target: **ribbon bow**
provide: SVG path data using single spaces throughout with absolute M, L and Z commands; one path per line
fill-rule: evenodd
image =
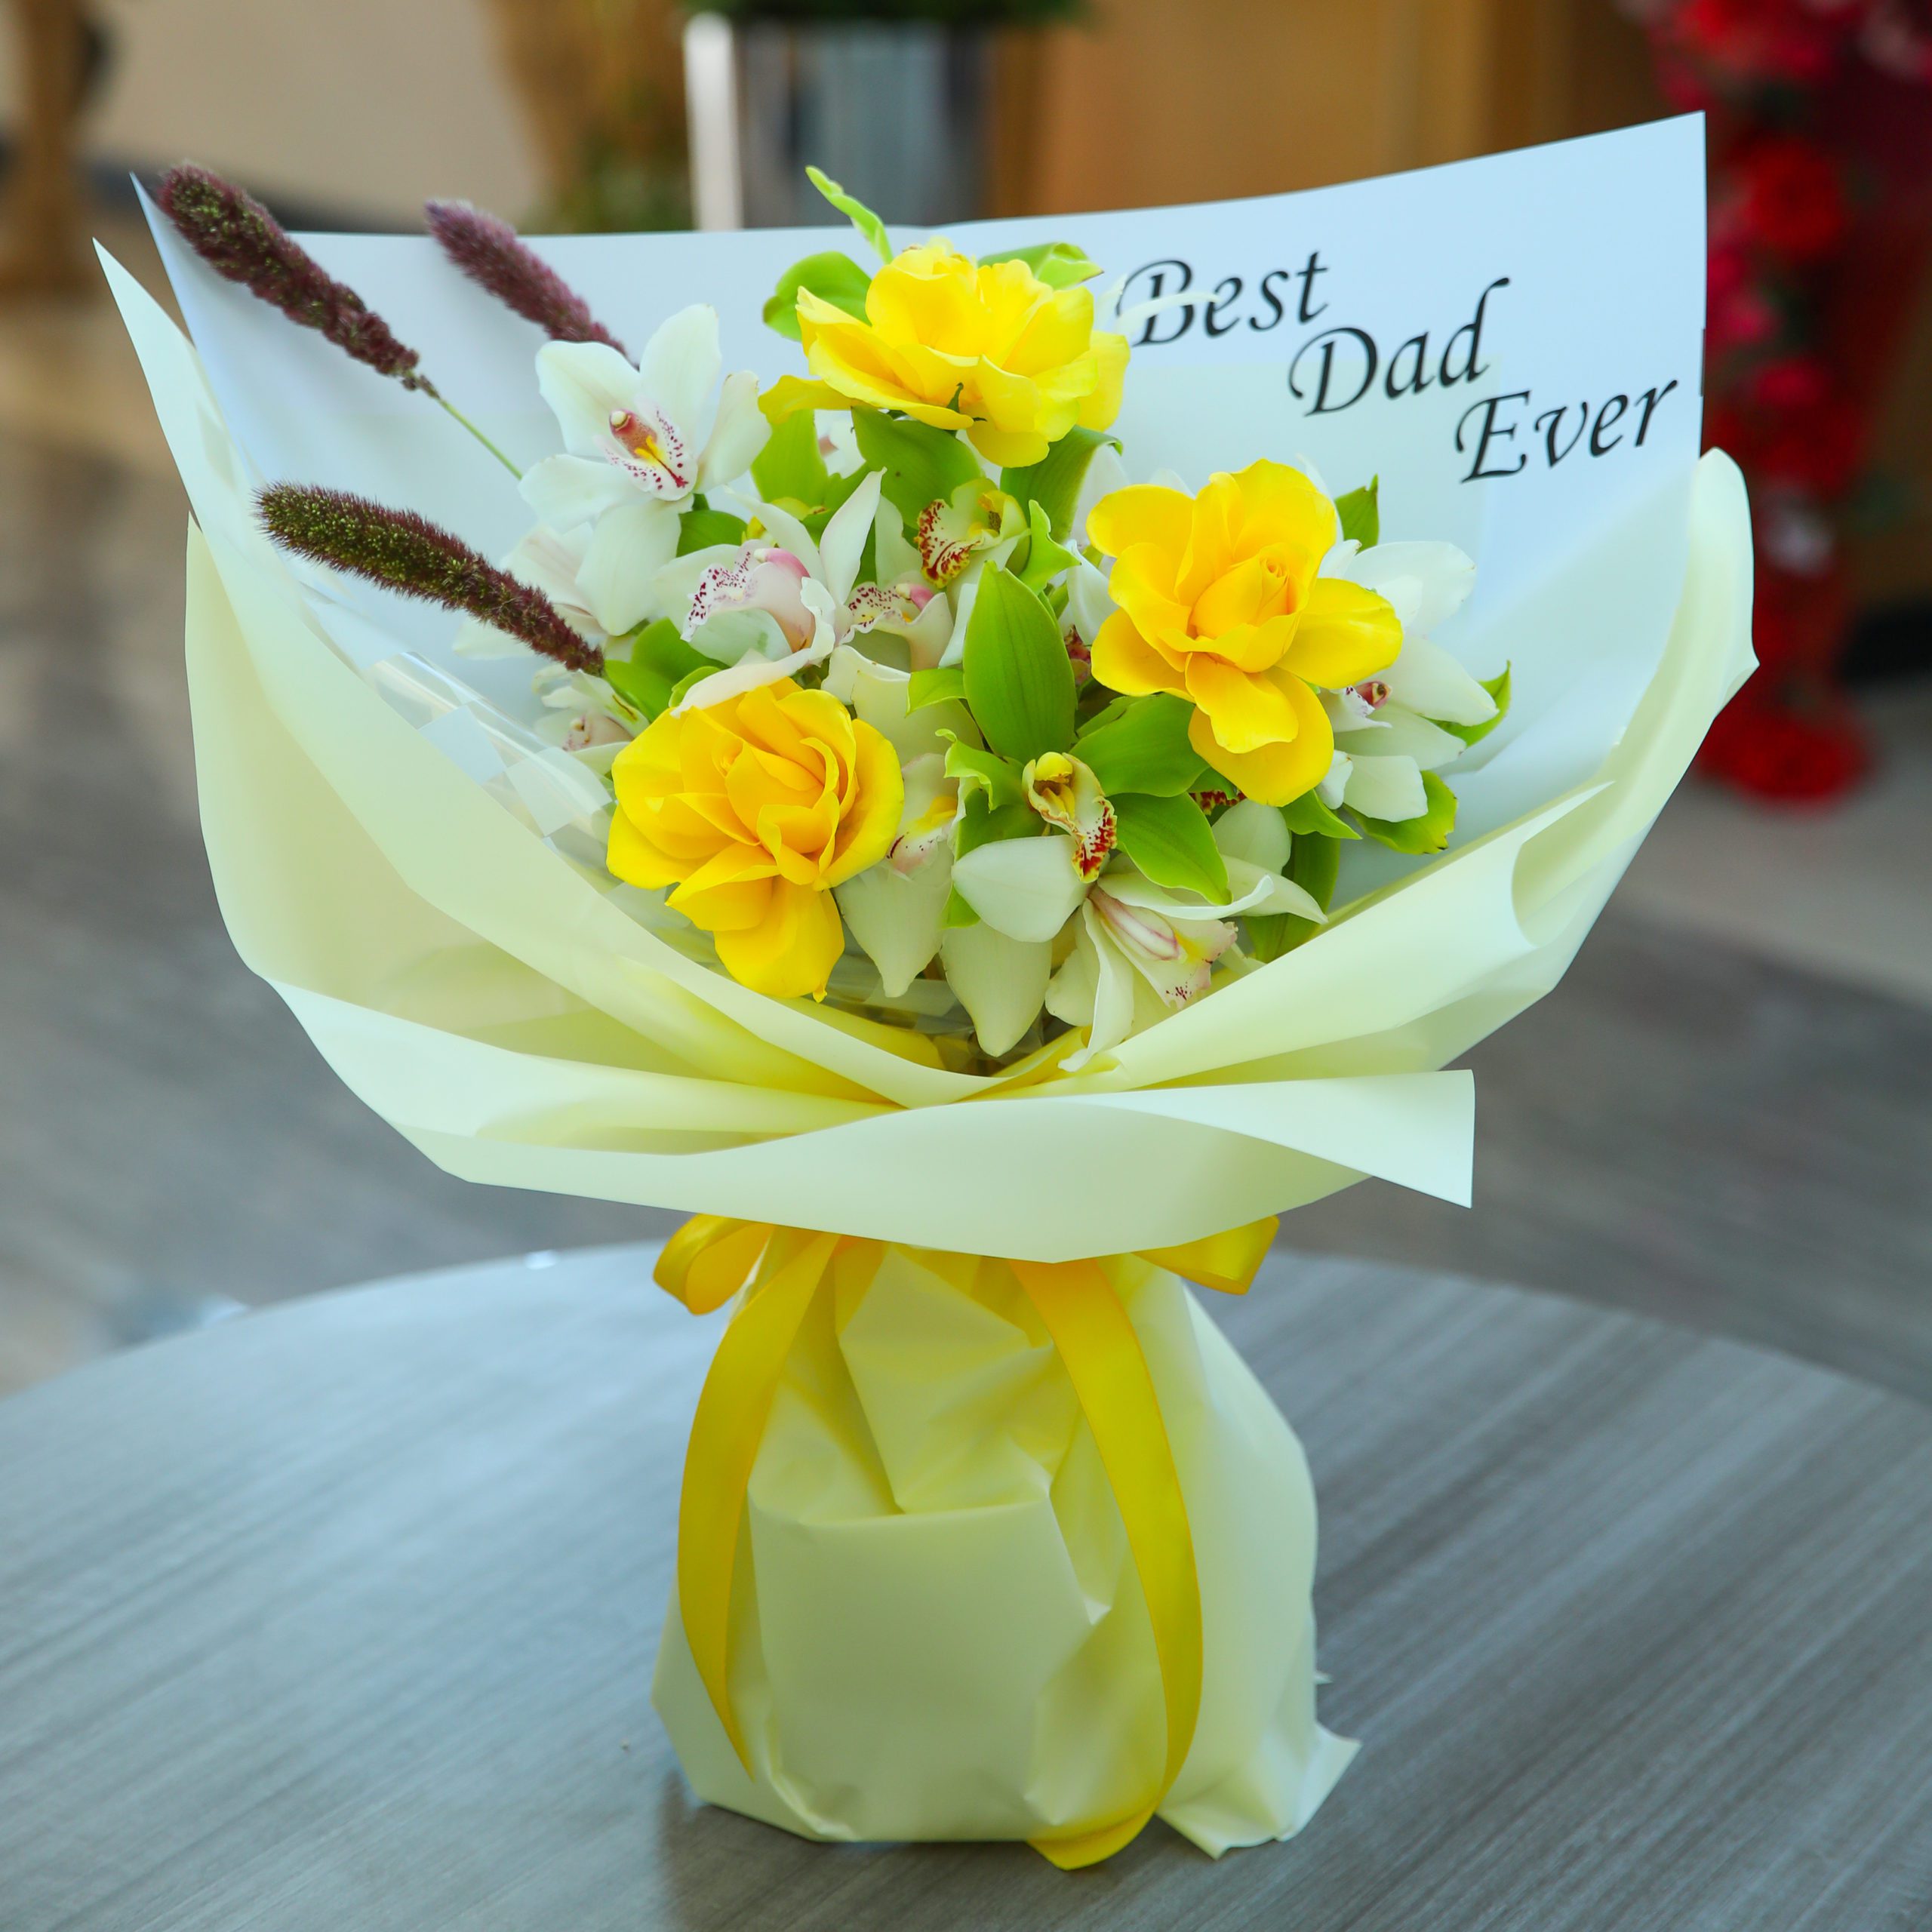
M 700 1678 L 740 1760 L 751 1771 L 750 1758 L 729 1697 L 730 1607 L 736 1552 L 750 1476 L 784 1364 L 812 1303 L 829 1281 L 856 1300 L 868 1287 L 884 1253 L 878 1241 L 700 1214 L 686 1222 L 664 1246 L 654 1279 L 695 1314 L 715 1310 L 757 1275 L 722 1337 L 702 1390 L 690 1438 L 680 1497 L 677 1576 L 682 1626 Z M 1132 1324 L 1100 1260 L 1009 1263 L 1058 1351 L 1102 1460 L 1149 1609 L 1164 1699 L 1166 1752 L 1158 1788 L 1125 1816 L 1032 1841 L 1034 1848 L 1064 1869 L 1099 1863 L 1130 1842 L 1158 1809 L 1184 1764 L 1198 1720 L 1202 1675 L 1202 1634 L 1198 1580 L 1185 1502 L 1150 1374 Z M 1278 1225 L 1272 1217 L 1176 1247 L 1142 1251 L 1140 1257 L 1217 1291 L 1239 1295 L 1248 1287 Z

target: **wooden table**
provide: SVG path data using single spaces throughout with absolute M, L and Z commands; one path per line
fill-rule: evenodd
M 8 1932 L 598 1932 L 672 1927 L 1294 1927 L 1295 1932 L 1915 1927 L 1932 1924 L 1932 1417 L 1903 1399 L 1763 1353 L 1546 1297 L 1345 1262 L 1276 1260 L 1244 1303 L 1213 1304 L 1306 1441 L 1324 1514 L 1318 1598 L 1327 1721 L 1365 1742 L 1361 1756 L 1301 1838 L 1210 1862 L 1158 1824 L 1107 1866 L 1069 1877 L 1020 1847 L 818 1847 L 691 1801 L 648 1705 L 684 1435 L 716 1323 L 694 1321 L 649 1286 L 648 1249 L 540 1257 L 318 1297 L 110 1358 L 0 1404 L 0 1924 Z

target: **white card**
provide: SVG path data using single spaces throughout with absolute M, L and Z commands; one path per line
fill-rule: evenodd
M 1463 802 L 1457 841 L 1506 822 L 1589 774 L 1622 731 L 1661 647 L 1683 574 L 1687 486 L 1700 444 L 1704 285 L 1703 131 L 1697 116 L 1398 176 L 1244 202 L 958 226 L 948 238 L 972 252 L 1066 238 L 1103 265 L 1097 288 L 1128 276 L 1128 300 L 1183 288 L 1195 300 L 1136 328 L 1118 430 L 1131 475 L 1172 467 L 1192 485 L 1260 457 L 1309 459 L 1337 492 L 1379 475 L 1385 539 L 1447 538 L 1477 559 L 1477 592 L 1441 638 L 1481 677 L 1512 663 L 1515 706 L 1506 724 L 1451 774 Z M 331 484 L 423 511 L 494 555 L 507 550 L 531 520 L 510 478 L 432 405 L 368 371 L 213 274 L 158 220 L 156 237 L 214 392 L 245 453 L 264 477 Z M 303 242 L 417 349 L 441 389 L 524 463 L 560 447 L 531 369 L 540 334 L 460 278 L 426 237 L 303 235 Z M 534 243 L 635 354 L 660 321 L 694 300 L 719 311 L 727 367 L 752 367 L 765 380 L 804 367 L 797 346 L 763 327 L 759 311 L 780 274 L 801 254 L 838 247 L 866 260 L 866 245 L 843 224 L 807 230 L 552 238 Z M 390 598 L 380 605 L 398 638 L 509 705 L 521 669 L 452 658 L 454 620 Z

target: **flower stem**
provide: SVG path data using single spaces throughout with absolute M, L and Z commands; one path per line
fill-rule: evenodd
M 421 386 L 432 398 L 514 475 L 521 480 L 523 472 L 504 451 L 472 422 L 432 386 L 426 383 Z

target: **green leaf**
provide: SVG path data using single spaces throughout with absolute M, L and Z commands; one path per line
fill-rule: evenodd
M 1511 701 L 1512 691 L 1511 667 L 1508 665 L 1494 680 L 1482 681 L 1482 687 L 1496 702 L 1497 710 L 1491 718 L 1474 725 L 1463 725 L 1438 721 L 1441 729 L 1462 740 L 1466 746 L 1472 746 L 1487 736 L 1507 716 Z
M 1195 707 L 1177 695 L 1162 693 L 1131 700 L 1117 712 L 1111 706 L 1075 742 L 1075 754 L 1094 770 L 1103 789 L 1112 798 L 1128 793 L 1177 798 L 1192 790 L 1203 763 L 1189 739 L 1189 724 Z
M 921 515 L 931 503 L 948 497 L 963 483 L 983 481 L 985 473 L 972 449 L 953 432 L 907 418 L 888 417 L 878 411 L 856 408 L 851 412 L 854 432 L 866 469 L 882 470 L 881 492 L 900 511 L 909 534 L 915 530 Z
M 955 857 L 961 857 L 981 845 L 1010 839 L 1044 835 L 1044 823 L 1023 799 L 998 805 L 989 805 L 986 794 L 977 790 L 968 793 L 955 835 Z
M 955 888 L 949 891 L 943 914 L 942 927 L 948 930 L 970 927 L 980 922 L 978 913 Z
M 694 496 L 691 507 L 680 518 L 677 555 L 684 555 L 709 546 L 743 543 L 746 525 L 744 520 L 730 513 L 711 509 L 701 496 Z
M 946 774 L 958 780 L 961 793 L 970 802 L 977 797 L 995 809 L 1024 801 L 1023 768 L 989 750 L 952 738 L 943 766 Z
M 1106 432 L 1076 426 L 1051 446 L 1047 456 L 1035 465 L 1002 471 L 1000 486 L 1025 507 L 1037 501 L 1045 511 L 1051 534 L 1057 540 L 1069 534 L 1079 494 L 1094 455 L 1103 444 L 1111 442 L 1118 448 L 1118 440 Z
M 857 319 L 866 319 L 866 299 L 871 278 L 867 272 L 843 252 L 826 251 L 801 259 L 785 272 L 762 308 L 762 320 L 776 331 L 796 342 L 801 338 L 796 311 L 798 291 L 804 288 Z
M 683 639 L 671 619 L 661 617 L 645 628 L 632 641 L 628 660 L 606 655 L 604 676 L 621 698 L 647 717 L 654 718 L 669 706 L 678 683 L 694 671 L 706 672 L 717 667 Z
M 1117 847 L 1155 884 L 1177 890 L 1190 890 L 1211 900 L 1226 900 L 1229 891 L 1224 860 L 1214 840 L 1206 816 L 1190 798 L 1129 794 L 1115 798 Z
M 1341 842 L 1339 839 L 1315 834 L 1303 834 L 1293 838 L 1287 875 L 1291 881 L 1302 887 L 1326 912 L 1331 905 L 1338 876 Z
M 791 415 L 773 429 L 765 447 L 752 465 L 752 477 L 761 497 L 768 503 L 795 503 L 811 511 L 824 504 L 829 475 L 819 447 L 814 412 L 805 409 Z
M 1297 837 L 1311 833 L 1336 840 L 1356 840 L 1361 835 L 1321 799 L 1317 792 L 1312 790 L 1280 808 L 1291 833 Z
M 963 668 L 954 666 L 912 672 L 909 680 L 907 708 L 909 712 L 949 700 L 964 700 L 965 694 Z
M 1021 581 L 1037 592 L 1044 593 L 1050 582 L 1075 561 L 1075 553 L 1058 544 L 1052 537 L 1045 510 L 1035 501 L 1027 506 L 1031 532 L 1024 561 L 1018 573 Z
M 1429 803 L 1425 812 L 1402 821 L 1382 821 L 1355 813 L 1355 817 L 1367 835 L 1394 851 L 1413 854 L 1433 854 L 1443 851 L 1456 820 L 1457 803 L 1455 793 L 1435 773 L 1426 771 L 1421 774 Z
M 1062 241 L 989 254 L 979 259 L 983 266 L 1010 260 L 1022 261 L 1038 280 L 1055 290 L 1074 286 L 1100 274 L 1100 265 L 1091 260 L 1078 245 Z
M 1243 915 L 1248 935 L 1248 950 L 1256 959 L 1265 963 L 1272 961 L 1322 929 L 1315 922 L 1292 914 L 1266 915 Z
M 1072 743 L 1075 691 L 1072 665 L 1057 625 L 1039 598 L 1002 567 L 989 566 L 983 572 L 968 623 L 962 659 L 965 693 L 975 721 L 992 749 L 1022 763 L 1048 751 L 1066 751 Z
M 1368 484 L 1334 500 L 1343 540 L 1354 539 L 1365 549 L 1379 543 L 1379 476 L 1372 478 Z
M 808 166 L 806 172 L 809 181 L 834 208 L 848 217 L 861 235 L 871 244 L 883 261 L 891 261 L 894 253 L 881 218 L 815 167 Z

